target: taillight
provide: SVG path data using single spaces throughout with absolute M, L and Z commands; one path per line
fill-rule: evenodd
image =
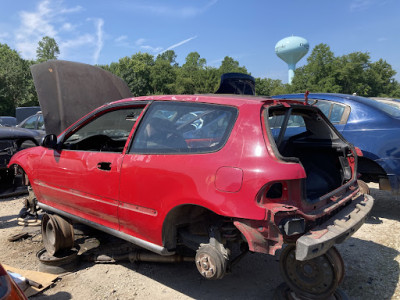
M 356 147 L 355 146 L 356 153 L 358 157 L 362 157 L 363 155 L 362 150 L 360 148 Z

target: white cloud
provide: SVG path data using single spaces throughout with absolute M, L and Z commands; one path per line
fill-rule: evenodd
M 220 65 L 224 58 L 218 58 L 220 59 L 215 59 L 209 62 L 210 67 L 211 66 Z
M 78 38 L 69 40 L 62 41 L 59 46 L 60 46 L 60 51 L 62 55 L 63 52 L 67 52 L 70 50 L 68 49 L 76 48 L 89 44 L 94 44 L 95 42 L 93 35 L 87 34 L 85 35 L 83 35 Z
M 117 42 L 119 46 L 120 46 L 133 49 L 137 49 L 157 55 L 162 53 L 168 50 L 171 50 L 176 48 L 191 41 L 192 40 L 197 38 L 197 36 L 194 36 L 174 44 L 166 48 L 164 48 L 160 46 L 154 46 L 149 44 L 148 40 L 144 38 L 140 38 L 138 39 L 132 44 L 128 42 L 128 37 L 124 35 L 121 36 L 115 39 L 115 42 Z
M 164 52 L 168 50 L 171 50 L 178 47 L 191 41 L 192 40 L 197 38 L 197 36 L 192 36 L 194 37 L 191 37 L 182 41 L 172 45 L 173 46 L 170 46 L 163 51 Z
M 122 35 L 122 36 L 117 37 L 114 41 L 117 43 L 125 42 L 128 38 L 126 35 Z
M 7 32 L 3 32 L 1 33 L 0 34 L 0 39 L 7 38 L 9 37 L 9 34 Z
M 60 30 L 62 31 L 71 32 L 75 30 L 76 29 L 76 25 L 71 25 L 73 24 L 66 22 L 68 23 L 64 23 L 62 26 Z
M 140 46 L 140 48 L 146 51 L 154 53 L 160 52 L 163 48 L 161 47 L 155 47 L 147 45 L 144 45 Z
M 387 1 L 381 0 L 353 0 L 350 5 L 350 11 L 355 12 L 364 11 L 369 9 L 373 6 L 379 5 L 380 6 L 384 5 L 388 2 Z
M 135 41 L 135 45 L 139 46 L 143 45 L 146 41 L 144 38 L 140 38 Z
M 93 58 L 95 64 L 99 63 L 98 62 L 99 56 L 104 44 L 103 37 L 103 29 L 104 23 L 103 19 L 99 19 L 95 20 L 97 30 L 96 31 L 96 39 L 95 50 Z
M 136 42 L 130 43 L 128 38 L 126 35 L 122 35 L 115 39 L 115 42 L 118 43 L 118 46 L 132 49 L 133 50 L 143 50 L 144 52 L 157 53 L 163 50 L 163 47 L 157 46 L 153 46 L 149 44 L 148 43 L 147 39 L 143 38 L 140 38 L 135 41 Z
M 68 59 L 68 54 L 73 52 L 78 52 L 80 47 L 85 47 L 85 52 L 92 48 L 92 58 L 94 63 L 97 63 L 102 49 L 104 45 L 104 31 L 103 33 L 104 21 L 98 18 L 87 19 L 87 22 L 92 22 L 95 26 L 88 29 L 84 28 L 85 23 L 79 24 L 74 24 L 68 21 L 69 16 L 75 14 L 82 12 L 84 9 L 80 6 L 67 7 L 63 0 L 41 0 L 34 11 L 22 11 L 19 13 L 20 21 L 20 25 L 15 32 L 15 42 L 16 48 L 21 54 L 22 58 L 33 59 L 36 57 L 36 50 L 38 43 L 45 35 L 54 38 L 59 45 L 60 49 L 60 58 Z
M 151 13 L 152 14 L 169 17 L 174 17 L 189 18 L 194 17 L 205 12 L 212 6 L 217 3 L 218 0 L 212 0 L 207 2 L 204 6 L 200 7 L 190 6 L 180 7 L 182 8 L 162 5 L 161 4 L 153 5 L 142 5 L 130 4 L 130 6 L 133 10 L 138 11 L 138 10 Z

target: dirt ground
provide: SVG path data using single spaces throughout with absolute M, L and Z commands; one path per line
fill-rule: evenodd
M 31 299 L 55 299 L 59 300 L 74 299 L 239 299 L 271 299 L 275 288 L 283 281 L 279 271 L 278 257 L 256 254 L 249 254 L 234 268 L 232 273 L 217 281 L 207 281 L 199 275 L 193 262 L 168 264 L 164 263 L 139 263 L 121 262 L 110 264 L 96 264 L 89 262 L 81 262 L 75 271 L 61 276 L 54 285 Z M 337 247 L 342 255 L 345 265 L 345 278 L 340 287 L 351 299 L 400 299 L 400 197 L 376 189 L 376 185 L 370 185 L 372 195 L 376 200 L 371 216 L 358 232 L 345 242 Z M 18 198 L 0 199 L 0 262 L 19 268 L 39 271 L 39 262 L 36 257 L 37 252 L 43 248 L 39 227 L 31 229 L 31 237 L 15 242 L 8 242 L 8 237 L 25 229 L 18 225 L 16 219 L 23 204 L 23 197 Z M 110 238 L 114 246 L 124 242 Z M 106 238 L 104 234 L 98 239 Z

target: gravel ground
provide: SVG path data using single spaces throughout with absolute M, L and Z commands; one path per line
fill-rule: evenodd
M 52 286 L 39 295 L 30 298 L 35 299 L 55 299 L 59 300 L 70 299 L 173 299 L 271 299 L 275 289 L 283 280 L 279 273 L 278 257 L 256 254 L 246 256 L 234 269 L 232 273 L 217 281 L 208 281 L 203 279 L 192 262 L 168 264 L 162 263 L 138 263 L 120 262 L 113 264 L 95 264 L 88 262 L 81 263 L 75 271 L 64 275 Z M 376 185 L 370 185 L 372 195 L 376 200 L 372 213 L 365 224 L 349 239 L 337 247 L 342 255 L 345 265 L 345 278 L 340 287 L 351 299 L 400 299 L 400 197 L 376 189 Z M 43 247 L 38 228 L 32 229 L 31 238 L 15 242 L 8 242 L 6 238 L 23 230 L 23 227 L 17 225 L 16 219 L 23 202 L 23 198 L 0 199 L 0 262 L 19 268 L 39 270 L 39 263 L 35 255 Z M 121 242 L 110 238 L 111 243 Z

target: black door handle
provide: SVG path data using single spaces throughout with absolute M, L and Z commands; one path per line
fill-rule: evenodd
M 111 169 L 111 162 L 100 162 L 97 164 L 97 168 L 101 170 L 110 171 Z

